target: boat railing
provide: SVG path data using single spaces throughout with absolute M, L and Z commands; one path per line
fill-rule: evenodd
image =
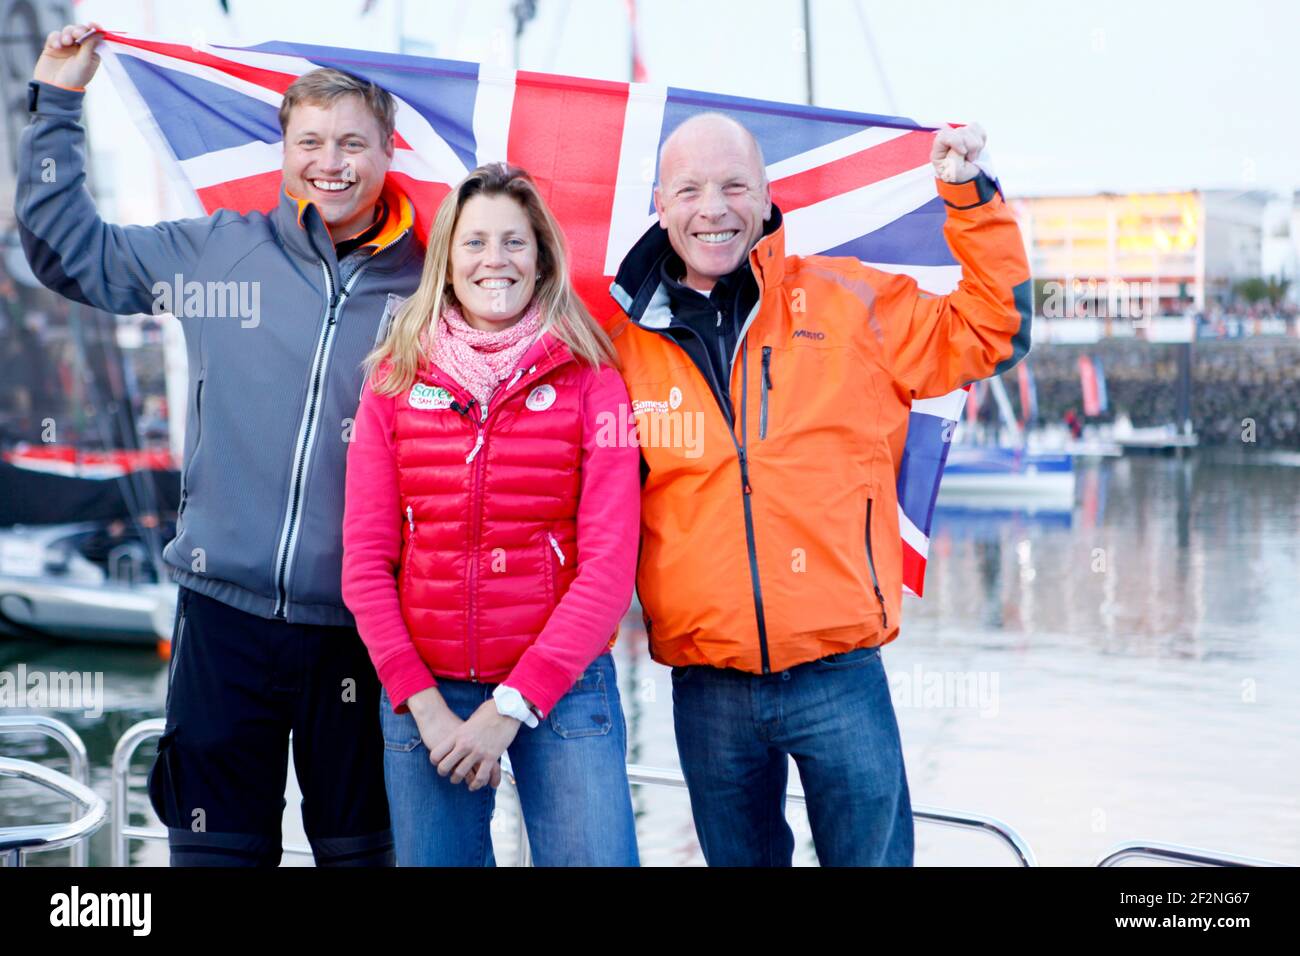
M 1010 826 L 989 816 L 943 809 L 913 805 L 914 822 L 984 833 L 995 839 L 1011 853 L 1018 866 L 1028 867 L 1037 866 L 1036 859 L 1028 843 Z M 629 782 L 634 786 L 656 787 L 684 791 L 688 788 L 680 770 L 628 765 Z M 518 821 L 517 845 L 518 849 L 517 862 L 519 866 L 531 866 L 531 855 L 523 819 L 521 814 Z M 804 793 L 791 787 L 786 794 L 786 803 L 802 806 L 806 803 Z M 514 786 L 514 776 L 507 771 L 502 778 Z
M 159 841 L 166 839 L 166 830 L 161 827 L 130 826 L 128 808 L 128 776 L 131 759 L 141 744 L 164 733 L 165 721 L 153 718 L 134 725 L 120 739 L 114 751 L 112 768 L 113 792 L 111 821 L 112 833 L 112 865 L 118 866 L 128 865 L 129 841 L 133 839 Z M 988 816 L 933 808 L 914 806 L 914 819 L 919 822 L 985 833 L 996 839 L 1006 847 L 1020 866 L 1036 866 L 1036 859 L 1027 842 L 1008 825 Z M 633 785 L 686 790 L 685 779 L 679 770 L 628 765 L 629 782 Z M 520 866 L 532 865 L 523 817 L 519 815 L 517 835 L 517 861 Z M 300 844 L 286 844 L 283 851 L 288 854 L 310 856 L 310 847 Z M 515 784 L 507 756 L 503 760 L 503 780 L 512 788 Z M 787 802 L 802 806 L 805 797 L 797 789 L 787 792 Z
M 108 568 L 108 578 L 116 584 L 133 585 L 143 580 L 142 570 L 147 561 L 147 555 L 137 542 L 125 542 L 114 547 L 109 553 L 106 561 Z
M 111 770 L 112 787 L 110 823 L 111 837 L 111 866 L 129 866 L 129 844 L 131 840 L 154 841 L 167 841 L 167 832 L 164 827 L 137 826 L 130 824 L 129 797 L 130 793 L 129 778 L 131 761 L 135 753 L 144 742 L 163 736 L 166 721 L 160 717 L 139 722 L 128 729 L 117 742 L 113 752 Z M 285 854 L 310 858 L 313 854 L 309 845 L 300 843 L 285 843 L 282 850 Z
M 1115 867 L 1125 860 L 1140 859 L 1189 866 L 1214 867 L 1279 867 L 1287 864 L 1261 859 L 1223 853 L 1174 844 L 1144 841 L 1121 843 L 1111 848 L 1098 858 L 1096 867 Z
M 86 747 L 78 733 L 65 722 L 44 715 L 25 714 L 0 716 L 0 734 L 38 734 L 53 740 L 61 746 L 68 756 L 69 764 L 68 777 L 90 793 L 89 766 Z M 88 842 L 83 840 L 71 843 L 71 865 L 80 867 L 88 865 Z M 82 802 L 80 798 L 67 795 L 74 803 L 70 821 L 76 823 L 81 818 L 75 805 Z M 32 851 L 56 849 L 55 845 L 32 847 Z M 34 781 L 63 793 L 60 788 L 53 787 L 45 780 Z M 15 773 L 11 776 L 20 776 L 32 780 L 26 773 Z M 89 832 L 93 832 L 103 822 L 101 818 Z
M 53 850 L 70 847 L 74 853 L 86 845 L 88 838 L 103 825 L 107 816 L 107 806 L 104 800 L 90 788 L 64 773 L 28 760 L 0 757 L 0 777 L 16 778 L 35 783 L 68 799 L 84 811 L 67 822 L 24 825 L 0 828 L 0 858 L 6 866 L 22 867 L 27 853 Z
M 129 816 L 130 764 L 140 745 L 163 734 L 166 722 L 161 717 L 139 722 L 125 732 L 114 747 L 111 771 L 112 792 L 108 807 L 84 782 L 87 772 L 84 746 L 74 730 L 56 719 L 34 716 L 0 717 L 0 732 L 42 732 L 63 743 L 71 758 L 72 770 L 82 781 L 27 761 L 0 758 L 0 776 L 20 776 L 47 786 L 85 807 L 87 812 L 68 823 L 0 829 L 0 854 L 21 865 L 21 852 L 73 846 L 74 865 L 85 865 L 86 838 L 108 818 L 112 834 L 111 863 L 115 866 L 129 866 L 129 841 L 166 841 L 167 833 L 163 826 L 132 826 Z M 1286 864 L 1173 844 L 1146 841 L 1117 844 L 1100 857 L 1095 866 L 1108 868 L 1128 859 L 1144 859 L 1191 866 L 1281 866 Z M 916 805 L 912 806 L 915 822 L 985 834 L 1000 844 L 1021 867 L 1038 865 L 1031 847 L 1010 825 L 987 815 Z M 629 782 L 634 786 L 686 791 L 685 779 L 679 770 L 628 765 Z M 517 821 L 517 864 L 528 867 L 532 861 L 522 814 Z M 310 846 L 290 843 L 284 845 L 284 854 L 311 857 Z M 805 795 L 792 787 L 786 794 L 788 804 L 805 805 Z M 504 760 L 503 781 L 512 789 L 515 784 L 507 756 Z

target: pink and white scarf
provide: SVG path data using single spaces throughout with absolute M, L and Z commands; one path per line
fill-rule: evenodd
M 487 331 L 474 328 L 465 321 L 457 305 L 444 302 L 433 340 L 432 358 L 435 364 L 449 375 L 478 401 L 481 409 L 487 409 L 489 399 L 502 381 L 509 377 L 541 331 L 540 307 L 534 299 L 520 319 L 507 328 L 497 331 Z M 429 329 L 421 337 L 421 345 L 426 355 L 430 354 Z

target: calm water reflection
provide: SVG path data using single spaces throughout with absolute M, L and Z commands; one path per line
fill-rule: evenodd
M 1077 506 L 1071 516 L 944 512 L 935 530 L 925 600 L 908 600 L 902 637 L 884 651 L 902 732 L 914 803 L 994 815 L 1018 829 L 1045 864 L 1087 864 L 1115 842 L 1132 839 L 1167 841 L 1300 864 L 1300 518 L 1300 470 L 1133 458 L 1086 467 L 1080 475 Z M 114 741 L 136 720 L 162 715 L 166 667 L 149 652 L 14 643 L 0 646 L 0 668 L 105 671 L 105 714 L 97 719 L 61 713 L 86 738 L 98 792 L 109 795 L 107 769 Z M 616 655 L 630 735 L 630 761 L 676 768 L 669 673 L 649 660 L 637 612 L 629 613 Z M 657 865 L 700 864 L 685 793 L 637 788 L 634 792 L 643 862 Z M 918 864 L 1003 863 L 1008 857 L 987 838 L 919 826 Z M 54 819 L 64 811 L 58 803 L 9 780 L 0 785 L 0 825 Z M 513 799 L 501 797 L 495 822 L 499 860 L 509 861 L 517 818 Z M 805 819 L 792 812 L 801 864 L 814 862 Z M 136 808 L 153 822 L 141 789 L 152 748 L 136 762 Z M 4 741 L 4 754 L 43 754 L 45 745 L 23 737 Z M 134 845 L 135 862 L 165 862 L 163 847 Z M 303 840 L 294 800 L 284 821 L 286 840 Z M 92 843 L 92 863 L 108 863 L 107 831 Z

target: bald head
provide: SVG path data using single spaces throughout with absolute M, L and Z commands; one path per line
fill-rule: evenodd
M 709 144 L 716 144 L 721 140 L 737 151 L 746 153 L 757 176 L 766 182 L 765 163 L 759 144 L 751 132 L 738 121 L 722 113 L 709 112 L 693 115 L 677 126 L 664 141 L 659 151 L 659 181 L 664 182 L 666 164 L 680 162 L 683 156 L 691 156 Z
M 770 193 L 761 149 L 751 132 L 734 119 L 716 112 L 695 115 L 678 126 L 664 142 L 659 156 L 659 182 L 653 193 L 661 227 L 668 233 L 669 242 L 686 267 L 686 283 L 701 291 L 709 291 L 719 278 L 735 270 L 762 236 L 763 224 L 771 215 Z

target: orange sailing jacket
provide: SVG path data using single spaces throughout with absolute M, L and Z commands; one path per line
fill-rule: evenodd
M 912 278 L 883 272 L 846 257 L 786 256 L 779 210 L 748 257 L 761 297 L 742 326 L 729 381 L 729 408 L 719 401 L 700 368 L 668 331 L 673 324 L 659 268 L 670 251 L 665 231 L 653 226 L 626 257 L 610 292 L 622 308 L 608 323 L 633 405 L 643 460 L 642 541 L 636 583 L 654 659 L 666 665 L 703 664 L 765 674 L 845 650 L 888 643 L 898 636 L 902 591 L 902 563 L 896 483 L 912 398 L 934 397 L 1011 367 L 1028 352 L 1031 314 L 1030 274 L 1018 226 L 993 183 L 981 174 L 974 182 L 937 185 L 948 207 L 945 235 L 964 277 L 947 297 L 924 294 Z

